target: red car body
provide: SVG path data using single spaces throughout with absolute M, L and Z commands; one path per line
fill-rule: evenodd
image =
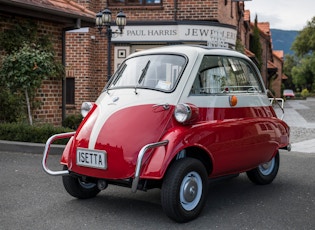
M 79 198 L 86 198 L 94 196 L 109 184 L 131 187 L 134 192 L 138 189 L 145 190 L 158 187 L 162 189 L 162 206 L 169 217 L 179 222 L 188 221 L 198 216 L 204 204 L 204 192 L 207 187 L 205 178 L 214 178 L 246 172 L 254 183 L 269 184 L 274 178 L 278 170 L 278 149 L 289 147 L 289 126 L 277 117 L 269 101 L 258 70 L 248 58 L 234 51 L 186 46 L 174 46 L 144 51 L 131 55 L 114 75 L 96 102 L 89 104 L 91 108 L 76 132 L 56 135 L 47 141 L 43 159 L 43 166 L 46 172 L 52 175 L 63 175 L 66 190 L 72 195 Z M 71 137 L 60 160 L 65 170 L 54 172 L 48 169 L 46 163 L 50 145 L 55 139 Z M 178 187 L 168 189 L 170 181 L 177 182 L 171 170 L 181 178 Z M 181 197 L 167 195 L 170 189 L 174 189 Z M 179 199 L 180 204 L 168 205 L 174 199 Z M 178 168 L 189 171 L 183 176 Z M 93 187 L 90 191 L 86 185 Z

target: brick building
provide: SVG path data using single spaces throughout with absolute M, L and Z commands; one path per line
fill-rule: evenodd
M 10 29 L 15 24 L 23 24 L 27 19 L 37 24 L 39 35 L 48 35 L 53 43 L 57 59 L 65 64 L 65 34 L 67 30 L 71 30 L 83 26 L 94 26 L 94 19 L 95 13 L 88 10 L 75 2 L 63 0 L 54 1 L 46 0 L 37 1 L 35 0 L 0 0 L 0 32 Z M 33 112 L 34 120 L 38 122 L 46 122 L 58 125 L 60 125 L 62 118 L 63 90 L 64 80 L 45 80 L 38 91 L 37 96 L 42 102 L 41 108 Z
M 94 22 L 96 13 L 108 6 L 115 20 L 115 15 L 121 10 L 127 15 L 127 24 L 122 35 L 115 34 L 112 38 L 111 61 L 113 71 L 131 53 L 141 50 L 159 46 L 185 43 L 234 48 L 241 43 L 245 54 L 255 60 L 255 56 L 249 50 L 249 45 L 252 27 L 249 14 L 245 9 L 244 1 L 226 0 L 206 0 L 202 1 L 182 0 L 146 0 L 142 1 L 136 0 L 63 0 L 5 0 L 0 2 L 0 31 L 4 29 L 11 20 L 21 20 L 26 17 L 36 21 L 43 27 L 42 32 L 50 34 L 54 42 L 58 57 L 62 59 L 66 69 L 66 76 L 63 82 L 57 81 L 45 81 L 38 91 L 38 97 L 42 98 L 43 104 L 41 108 L 34 113 L 35 120 L 52 123 L 58 125 L 65 116 L 72 114 L 78 114 L 82 101 L 94 101 L 106 84 L 107 77 L 107 38 L 105 34 L 99 34 Z M 268 84 L 268 61 L 273 62 L 272 48 L 270 36 L 262 26 L 260 30 L 264 49 L 263 53 L 266 57 L 262 71 L 265 83 Z M 116 31 L 117 27 L 112 23 L 112 29 Z M 25 14 L 25 9 L 31 12 Z

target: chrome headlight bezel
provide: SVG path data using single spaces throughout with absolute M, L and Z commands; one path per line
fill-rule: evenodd
M 174 116 L 177 122 L 181 123 L 185 123 L 185 122 L 189 121 L 192 115 L 192 110 L 189 105 L 185 104 L 177 104 L 174 111 Z

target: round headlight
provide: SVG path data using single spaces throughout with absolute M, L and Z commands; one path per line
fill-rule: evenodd
M 83 102 L 81 106 L 81 114 L 83 117 L 87 117 L 86 116 L 91 109 L 92 109 L 93 105 L 91 102 Z
M 190 119 L 192 114 L 192 112 L 190 106 L 186 104 L 178 104 L 175 108 L 174 113 L 175 119 L 180 123 L 184 123 Z

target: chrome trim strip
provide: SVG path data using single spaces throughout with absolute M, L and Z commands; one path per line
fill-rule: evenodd
M 132 184 L 132 192 L 136 192 L 137 190 L 138 185 L 140 178 L 140 173 L 142 166 L 142 161 L 145 154 L 148 150 L 154 148 L 167 145 L 169 142 L 168 140 L 164 140 L 164 141 L 148 144 L 143 147 L 142 148 L 139 153 L 138 155 L 136 167 L 135 174 Z
M 58 171 L 53 171 L 48 168 L 47 163 L 48 154 L 50 149 L 51 144 L 56 140 L 59 139 L 69 138 L 75 135 L 75 132 L 70 132 L 66 133 L 56 134 L 52 136 L 47 140 L 43 154 L 42 165 L 44 171 L 50 175 L 55 176 L 68 175 L 70 171 L 66 170 Z

